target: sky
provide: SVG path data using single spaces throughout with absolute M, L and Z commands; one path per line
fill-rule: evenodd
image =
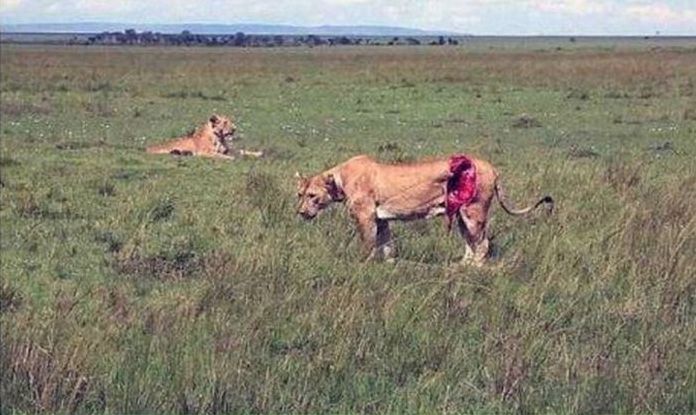
M 382 25 L 457 32 L 478 35 L 653 35 L 657 32 L 663 35 L 696 35 L 696 0 L 414 0 L 273 0 L 0 0 L 0 24 L 29 23 L 65 23 L 88 22 L 150 23 L 250 23 L 285 24 L 305 26 L 332 25 Z

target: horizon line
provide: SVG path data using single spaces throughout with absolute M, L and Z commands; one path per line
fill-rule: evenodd
M 8 33 L 93 33 L 81 31 L 62 31 L 58 32 L 46 31 L 33 31 L 27 32 L 3 30 L 4 26 L 59 25 L 123 25 L 125 30 L 127 25 L 140 26 L 184 26 L 188 25 L 207 26 L 276 26 L 302 29 L 323 28 L 376 28 L 397 29 L 425 32 L 422 36 L 435 35 L 493 37 L 564 37 L 569 36 L 582 37 L 696 37 L 696 33 L 661 33 L 661 31 L 650 32 L 616 33 L 580 33 L 576 32 L 564 33 L 526 33 L 504 34 L 493 34 L 455 31 L 451 30 L 427 29 L 408 26 L 369 24 L 334 24 L 302 25 L 287 23 L 230 22 L 203 22 L 199 21 L 181 22 L 135 22 L 90 20 L 74 22 L 45 21 L 37 22 L 8 22 L 0 20 L 0 31 Z

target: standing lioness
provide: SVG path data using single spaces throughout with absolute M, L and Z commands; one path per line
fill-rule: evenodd
M 312 219 L 323 209 L 333 202 L 346 201 L 350 214 L 356 221 L 361 238 L 370 258 L 378 257 L 391 258 L 394 254 L 389 228 L 389 220 L 408 220 L 433 217 L 447 213 L 451 221 L 456 221 L 459 230 L 466 241 L 463 261 L 481 265 L 488 255 L 489 243 L 486 233 L 487 218 L 492 199 L 496 195 L 504 211 L 513 215 L 523 215 L 544 203 L 553 209 L 553 199 L 549 196 L 545 196 L 532 206 L 519 210 L 512 209 L 506 205 L 497 172 L 489 162 L 462 155 L 408 164 L 382 164 L 365 155 L 360 155 L 319 174 L 308 178 L 299 177 L 298 190 L 299 205 L 296 212 L 307 220 Z

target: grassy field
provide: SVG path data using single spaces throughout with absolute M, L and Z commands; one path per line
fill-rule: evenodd
M 696 403 L 696 47 L 470 50 L 463 48 L 176 49 L 20 46 L 1 46 L 0 197 L 1 412 L 220 413 L 695 413 Z M 495 247 L 490 265 L 482 269 L 451 267 L 464 253 L 457 234 L 447 234 L 442 218 L 394 226 L 401 262 L 363 263 L 353 225 L 340 205 L 309 224 L 294 217 L 295 172 L 312 173 L 362 152 L 389 161 L 469 151 L 498 165 L 510 197 L 521 205 L 545 192 L 555 196 L 558 210 L 553 217 L 510 218 L 496 208 L 490 228 Z M 266 159 L 230 161 L 144 155 L 145 146 L 186 132 L 215 112 L 236 117 L 243 148 L 266 150 Z

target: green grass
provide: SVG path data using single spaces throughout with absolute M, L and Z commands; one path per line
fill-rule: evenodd
M 249 50 L 2 46 L 0 198 L 1 412 L 218 413 L 412 413 L 696 413 L 696 77 L 694 49 L 534 51 L 469 51 L 465 48 L 377 48 Z M 521 204 L 547 192 L 558 201 L 555 216 L 518 220 L 495 209 L 490 227 L 495 247 L 490 266 L 482 269 L 451 267 L 463 254 L 462 240 L 446 231 L 443 219 L 395 225 L 395 236 L 401 260 L 395 264 L 363 263 L 353 225 L 340 205 L 308 224 L 294 217 L 294 172 L 312 173 L 362 152 L 390 161 L 467 151 L 490 160 L 499 168 L 511 198 Z M 186 132 L 215 112 L 235 116 L 242 137 L 239 147 L 266 150 L 266 159 L 229 161 L 148 156 L 143 147 Z M 523 114 L 538 122 L 535 128 L 516 127 Z

